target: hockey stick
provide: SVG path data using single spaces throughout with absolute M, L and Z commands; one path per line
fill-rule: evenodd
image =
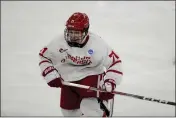
M 110 117 L 114 116 L 113 115 L 114 103 L 114 98 L 110 100 L 110 107 L 111 111 L 110 114 L 111 112 Z
M 143 96 L 131 94 L 122 92 L 114 91 L 113 90 L 112 94 L 116 94 L 130 97 L 139 99 L 144 100 L 155 102 L 164 104 L 176 106 L 176 103 L 174 102 L 163 100 L 151 98 Z M 90 90 L 103 92 L 107 92 L 107 91 L 99 89 L 99 88 L 92 87 L 84 85 L 77 84 L 63 81 L 62 84 L 67 86 L 71 86 L 75 87 L 82 88 Z

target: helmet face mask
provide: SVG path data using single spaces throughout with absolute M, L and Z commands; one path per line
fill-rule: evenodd
M 65 36 L 66 40 L 66 41 L 70 42 L 74 42 L 80 44 L 84 43 L 81 41 L 83 41 L 85 36 L 85 32 L 74 30 L 67 30 L 66 28 L 66 33 L 65 31 L 66 35 L 66 38 Z
M 89 19 L 87 15 L 83 13 L 77 12 L 75 13 L 67 20 L 66 24 L 66 28 L 64 32 L 65 38 L 65 39 L 69 45 L 69 46 L 74 47 L 81 47 L 81 46 L 85 41 L 86 38 L 88 34 L 89 24 Z

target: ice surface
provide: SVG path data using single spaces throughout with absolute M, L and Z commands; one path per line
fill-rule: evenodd
M 123 64 L 124 75 L 122 83 L 116 89 L 120 91 L 149 97 L 171 101 L 175 102 L 175 65 L 172 64 L 175 59 L 175 1 L 141 1 L 143 2 L 135 1 L 115 1 L 111 2 L 105 1 L 91 1 L 87 2 L 75 1 L 10 1 L 1 1 L 1 75 L 1 116 L 62 116 L 59 106 L 60 94 L 60 89 L 50 88 L 47 85 L 40 75 L 40 70 L 38 64 L 38 56 L 39 50 L 53 38 L 60 33 L 63 33 L 65 22 L 72 13 L 78 11 L 87 13 L 89 15 L 91 25 L 90 30 L 96 33 L 106 40 L 108 44 L 112 46 L 118 53 L 121 57 Z M 115 98 L 114 116 L 175 116 L 175 107 L 173 106 L 156 103 L 117 95 Z

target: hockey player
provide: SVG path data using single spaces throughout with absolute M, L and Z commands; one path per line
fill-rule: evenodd
M 118 55 L 104 42 L 102 38 L 91 32 L 89 32 L 89 20 L 88 16 L 84 13 L 76 12 L 70 16 L 66 23 L 66 27 L 64 33 L 53 40 L 41 50 L 39 54 L 40 60 L 39 65 L 41 69 L 41 73 L 43 77 L 46 81 L 49 86 L 52 87 L 61 88 L 60 103 L 61 110 L 64 116 L 108 116 L 108 114 L 103 106 L 104 105 L 107 107 L 108 100 L 114 98 L 114 95 L 109 92 L 113 91 L 116 87 L 116 86 L 120 84 L 123 73 L 121 67 L 121 61 Z M 97 92 L 83 89 L 79 88 L 66 86 L 62 84 L 62 81 L 66 81 L 98 88 L 104 89 L 108 92 Z

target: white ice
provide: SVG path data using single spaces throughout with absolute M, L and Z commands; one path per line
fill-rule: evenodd
M 1 1 L 1 75 L 1 116 L 62 116 L 59 106 L 60 98 L 60 89 L 50 88 L 40 75 L 40 70 L 38 64 L 38 54 L 41 48 L 60 33 L 63 33 L 65 26 L 65 22 L 70 15 L 74 12 L 85 12 L 90 18 L 90 30 L 96 33 L 106 40 L 106 42 L 114 48 L 121 57 L 123 64 L 124 75 L 122 83 L 118 86 L 116 90 L 129 93 L 175 102 L 175 66 L 173 63 L 175 59 L 175 1 L 117 1 L 90 1 L 88 2 L 74 1 Z M 175 106 L 168 105 L 116 95 L 114 109 L 114 116 L 175 116 Z

